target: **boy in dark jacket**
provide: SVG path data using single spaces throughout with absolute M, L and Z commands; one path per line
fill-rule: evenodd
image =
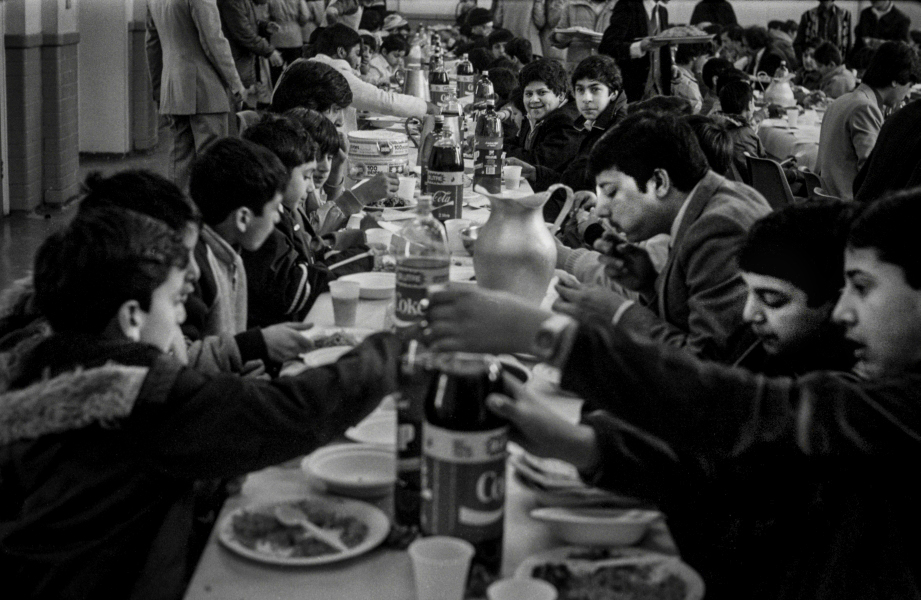
M 272 382 L 227 375 L 208 376 L 185 367 L 164 353 L 181 333 L 188 252 L 171 228 L 154 219 L 121 209 L 103 209 L 82 214 L 65 230 L 49 238 L 36 255 L 35 300 L 55 333 L 21 358 L 22 370 L 0 400 L 0 477 L 4 488 L 0 504 L 0 571 L 9 577 L 6 593 L 12 598 L 181 598 L 186 582 L 194 480 L 236 476 L 302 455 L 325 443 L 371 412 L 382 396 L 396 389 L 398 339 L 388 335 L 373 336 L 336 364 Z
M 523 167 L 522 175 L 529 180 L 535 191 L 543 191 L 558 181 L 558 174 L 576 156 L 585 133 L 574 126 L 579 114 L 575 102 L 571 101 L 569 79 L 562 64 L 552 59 L 541 59 L 526 65 L 518 76 L 528 120 L 523 123 L 517 140 L 513 145 L 506 147 L 506 155 L 522 162 L 509 161 L 509 164 L 519 164 Z M 546 220 L 552 221 L 559 212 L 561 206 L 549 201 L 545 206 L 544 215 Z

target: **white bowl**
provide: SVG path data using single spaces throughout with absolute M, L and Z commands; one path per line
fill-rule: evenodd
M 346 281 L 354 281 L 360 283 L 360 298 L 367 299 L 387 299 L 393 294 L 395 287 L 395 274 L 384 272 L 366 272 L 362 273 L 356 273 L 340 277 L 339 280 Z
M 322 481 L 330 493 L 362 498 L 383 496 L 390 492 L 395 482 L 396 463 L 394 449 L 372 444 L 338 444 L 319 449 L 303 459 L 301 466 L 304 471 Z
M 548 523 L 553 533 L 567 543 L 579 545 L 602 546 L 628 546 L 636 543 L 645 535 L 649 525 L 662 515 L 656 511 L 631 509 L 625 510 L 617 510 L 605 508 L 557 508 L 538 508 L 530 513 L 532 518 Z

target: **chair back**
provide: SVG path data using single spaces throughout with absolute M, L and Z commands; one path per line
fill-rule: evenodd
M 746 158 L 751 179 L 751 186 L 764 196 L 774 210 L 793 204 L 794 200 L 793 195 L 782 168 L 776 161 L 765 158 L 759 158 L 746 153 Z
M 824 189 L 820 187 L 815 187 L 810 194 L 810 199 L 821 200 L 837 201 L 841 201 L 841 199 L 835 196 L 831 195 L 824 191 Z
M 816 190 L 824 190 L 824 182 L 821 177 L 808 169 L 804 169 L 802 172 L 804 176 L 806 192 L 809 199 L 812 200 L 817 198 Z

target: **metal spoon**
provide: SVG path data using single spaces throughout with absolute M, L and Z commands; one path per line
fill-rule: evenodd
M 290 505 L 282 505 L 275 508 L 274 513 L 277 520 L 284 525 L 289 526 L 300 526 L 317 538 L 342 552 L 350 550 L 336 535 L 321 528 L 312 523 L 300 509 Z

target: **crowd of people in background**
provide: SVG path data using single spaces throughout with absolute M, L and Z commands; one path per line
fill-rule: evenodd
M 586 399 L 580 424 L 564 423 L 519 385 L 489 400 L 526 449 L 574 463 L 585 480 L 649 500 L 662 508 L 684 559 L 705 577 L 709 598 L 920 598 L 921 574 L 912 556 L 920 524 L 910 471 L 921 434 L 921 267 L 917 231 L 921 207 L 921 101 L 907 101 L 921 77 L 917 33 L 891 0 L 875 0 L 855 18 L 832 0 L 820 0 L 798 19 L 741 26 L 728 0 L 699 1 L 686 31 L 702 41 L 678 46 L 656 38 L 671 27 L 667 0 L 496 0 L 491 10 L 463 0 L 434 32 L 447 52 L 468 56 L 476 71 L 492 80 L 505 127 L 505 157 L 539 193 L 562 181 L 576 191 L 570 208 L 554 195 L 544 207 L 544 220 L 562 222 L 557 238 L 558 298 L 551 315 L 502 293 L 452 288 L 431 291 L 423 340 L 437 348 L 533 354 L 562 369 L 562 385 Z M 279 378 L 280 367 L 306 350 L 303 321 L 319 295 L 341 274 L 374 268 L 362 228 L 345 227 L 367 204 L 397 193 L 398 175 L 386 172 L 350 186 L 347 133 L 358 128 L 358 110 L 408 118 L 439 112 L 443 107 L 402 91 L 408 59 L 431 39 L 382 0 L 148 0 L 148 60 L 155 102 L 174 132 L 168 178 L 140 170 L 88 177 L 74 221 L 42 244 L 32 277 L 7 293 L 0 312 L 0 562 L 16 597 L 180 597 L 231 478 L 310 452 L 367 416 L 381 397 L 395 390 L 403 338 L 376 333 L 339 363 Z M 790 206 L 774 206 L 753 187 L 748 158 L 767 156 L 756 129 L 773 108 L 758 103 L 764 75 L 791 81 L 800 103 L 825 107 L 816 170 L 832 199 L 811 199 L 795 160 L 782 168 L 797 198 Z

